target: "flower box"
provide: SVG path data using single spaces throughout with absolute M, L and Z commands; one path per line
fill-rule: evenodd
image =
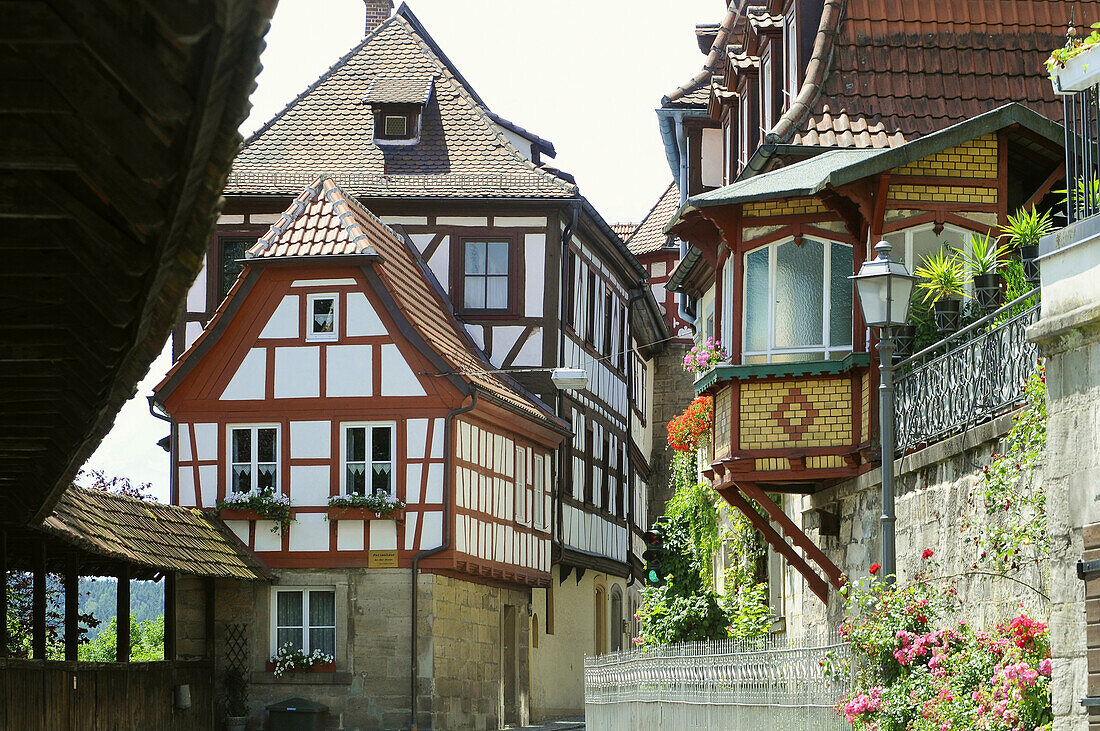
M 218 511 L 218 516 L 222 521 L 233 520 L 271 520 L 256 511 L 249 509 L 224 508 Z
M 378 520 L 382 519 L 393 520 L 397 522 L 404 522 L 406 510 L 402 509 L 396 509 L 388 513 L 379 513 L 369 508 L 363 507 L 344 507 L 328 506 L 327 511 L 328 520 Z
M 1055 93 L 1066 95 L 1080 92 L 1100 83 L 1100 44 L 1096 44 L 1065 61 L 1064 65 L 1055 64 L 1051 70 L 1050 77 Z
M 320 663 L 315 663 L 307 668 L 296 669 L 287 674 L 318 673 L 331 673 L 335 672 L 335 662 Z M 266 666 L 268 672 L 274 672 L 276 665 L 275 661 L 268 660 Z

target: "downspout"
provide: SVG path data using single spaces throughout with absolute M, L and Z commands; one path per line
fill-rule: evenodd
M 566 312 L 571 303 L 567 303 L 565 297 L 568 287 L 568 253 L 570 244 L 579 222 L 582 204 L 578 190 L 578 198 L 572 202 L 572 211 L 570 220 L 562 234 L 561 280 L 559 290 L 559 341 L 558 366 L 564 368 L 565 346 L 565 334 L 562 327 L 566 321 Z M 555 529 L 558 544 L 563 545 L 562 509 L 563 502 L 562 495 L 566 473 L 566 450 L 559 448 L 558 455 L 559 478 L 556 482 L 557 496 L 554 507 Z M 562 390 L 557 390 L 555 396 L 555 413 L 562 418 L 563 398 Z
M 418 693 L 418 577 L 420 560 L 437 554 L 447 549 L 450 544 L 451 503 L 448 489 L 451 483 L 454 452 L 452 445 L 454 428 L 453 423 L 455 417 L 473 409 L 477 403 L 477 390 L 471 392 L 472 401 L 468 406 L 460 407 L 448 413 L 445 419 L 444 442 L 444 467 L 443 500 L 444 511 L 443 522 L 443 541 L 439 546 L 419 552 L 414 557 L 412 562 L 411 631 L 411 665 L 410 677 L 411 699 L 411 714 L 410 731 L 418 731 L 417 711 Z
M 675 115 L 675 129 L 676 141 L 679 158 L 679 180 L 680 202 L 681 206 L 686 202 L 688 195 L 689 170 L 686 143 L 686 136 L 683 125 L 683 113 Z M 693 327 L 696 319 L 694 314 L 689 307 L 690 296 L 685 292 L 681 292 L 677 299 L 677 307 L 678 315 L 682 321 Z M 680 240 L 680 260 L 686 256 L 688 248 L 687 242 Z
M 149 412 L 153 417 L 168 423 L 170 427 L 170 436 L 169 454 L 170 458 L 169 503 L 173 505 L 178 505 L 178 470 L 174 459 L 176 452 L 176 444 L 178 437 L 177 425 L 174 419 L 162 412 L 157 411 L 154 395 L 149 395 L 147 399 Z

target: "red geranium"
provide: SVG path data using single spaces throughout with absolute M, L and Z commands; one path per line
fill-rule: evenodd
M 667 428 L 668 436 L 668 444 L 673 450 L 683 452 L 694 452 L 698 447 L 700 438 L 710 431 L 713 414 L 713 399 L 709 396 L 700 396 L 693 400 L 683 413 L 670 421 Z
M 932 548 L 925 548 L 922 554 L 922 560 L 926 560 L 932 557 L 934 553 Z
M 881 565 L 878 563 L 873 563 L 869 568 L 869 574 L 874 575 L 881 569 Z

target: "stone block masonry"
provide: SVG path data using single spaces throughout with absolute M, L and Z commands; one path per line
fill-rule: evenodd
M 671 475 L 672 450 L 667 447 L 667 423 L 684 410 L 695 396 L 693 385 L 694 375 L 682 369 L 683 359 L 691 345 L 672 343 L 654 362 L 654 382 L 652 412 L 653 445 L 650 457 L 651 474 L 648 481 L 649 492 L 648 515 L 652 519 L 663 514 L 665 505 L 672 496 Z
M 355 730 L 407 729 L 410 721 L 410 627 L 411 575 L 408 569 L 333 569 L 329 570 L 279 570 L 276 584 L 219 581 L 216 585 L 214 632 L 216 679 L 220 689 L 229 658 L 227 637 L 232 625 L 243 626 L 246 639 L 251 728 L 262 728 L 268 704 L 294 697 L 303 697 L 329 706 L 328 726 Z M 499 729 L 505 702 L 503 626 L 506 609 L 515 616 L 513 641 L 508 644 L 516 659 L 508 666 L 514 677 L 508 685 L 518 724 L 529 720 L 529 674 L 528 663 L 530 590 L 510 589 L 424 573 L 419 578 L 419 638 L 418 721 L 421 729 Z M 267 670 L 266 663 L 272 652 L 271 632 L 273 591 L 281 587 L 334 588 L 336 595 L 336 673 L 294 673 L 279 679 Z M 181 656 L 201 656 L 206 643 L 203 588 L 200 581 L 181 578 L 179 585 L 178 640 Z

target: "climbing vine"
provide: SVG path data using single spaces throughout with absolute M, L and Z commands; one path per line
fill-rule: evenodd
M 1025 406 L 1015 415 L 1013 425 L 1007 436 L 1004 453 L 994 453 L 989 465 L 985 467 L 978 488 L 970 497 L 971 506 L 985 513 L 988 519 L 980 523 L 971 519 L 965 520 L 964 527 L 979 555 L 971 567 L 977 569 L 980 563 L 990 565 L 994 571 L 1005 574 L 1020 569 L 1029 562 L 1036 563 L 1049 552 L 1046 515 L 1046 493 L 1038 475 L 1046 442 L 1046 416 L 1045 371 L 1041 365 L 1037 372 L 1028 379 L 1024 388 Z

